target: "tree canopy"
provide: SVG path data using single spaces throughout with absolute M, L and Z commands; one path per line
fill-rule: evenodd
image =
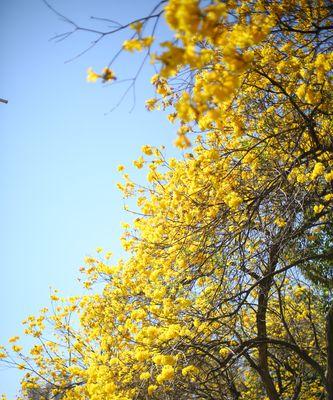
M 81 296 L 64 299 L 53 293 L 53 310 L 43 309 L 40 315 L 27 317 L 26 332 L 39 342 L 26 355 L 15 337 L 10 339 L 15 357 L 5 348 L 0 355 L 4 361 L 27 371 L 22 383 L 23 396 L 40 391 L 41 399 L 55 396 L 68 400 L 201 399 L 246 400 L 306 400 L 333 399 L 332 216 L 333 194 L 332 72 L 333 6 L 328 0 L 226 1 L 170 0 L 159 2 L 151 14 L 121 28 L 129 28 L 131 32 L 121 48 L 126 51 L 142 51 L 153 59 L 157 72 L 151 80 L 156 89 L 156 97 L 147 100 L 147 108 L 168 110 L 168 117 L 178 131 L 174 144 L 182 150 L 182 157 L 166 159 L 161 149 L 145 145 L 134 166 L 147 169 L 147 187 L 136 185 L 126 172 L 118 186 L 126 198 L 134 197 L 137 202 L 133 224 L 125 226 L 121 241 L 128 254 L 127 258 L 111 264 L 111 254 L 99 250 L 97 256 L 86 258 L 85 285 L 89 289 L 102 280 L 103 288 Z M 153 55 L 154 33 L 160 18 L 164 17 L 173 34 L 170 39 L 159 44 L 159 50 Z M 108 66 L 100 73 L 88 69 L 88 80 L 113 82 L 118 74 Z

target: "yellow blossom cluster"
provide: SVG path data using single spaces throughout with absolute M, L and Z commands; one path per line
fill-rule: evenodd
M 26 332 L 41 341 L 30 350 L 30 359 L 22 357 L 27 374 L 22 385 L 24 390 L 42 386 L 44 377 L 54 391 L 66 400 L 202 399 L 207 398 L 269 400 L 283 399 L 315 400 L 322 399 L 329 385 L 325 371 L 327 356 L 324 309 L 329 306 L 331 285 L 333 190 L 332 79 L 331 26 L 332 10 L 324 0 L 228 1 L 168 0 L 163 14 L 175 37 L 162 43 L 160 53 L 154 57 L 161 69 L 152 79 L 157 95 L 145 105 L 152 110 L 159 104 L 171 108 L 169 120 L 178 124 L 176 146 L 183 150 L 183 158 L 166 160 L 160 149 L 145 144 L 134 166 L 147 172 L 148 187 L 137 186 L 126 172 L 118 186 L 126 198 L 136 198 L 133 212 L 138 216 L 131 224 L 125 223 L 121 243 L 129 256 L 111 264 L 111 254 L 98 248 L 96 257 L 87 257 L 82 272 L 86 289 L 103 280 L 102 289 L 77 298 L 63 299 L 56 292 L 52 294 L 54 313 L 44 310 L 39 317 L 28 316 Z M 152 41 L 141 37 L 143 23 L 136 23 L 133 28 L 138 36 L 123 43 L 124 50 L 133 51 L 149 47 Z M 54 339 L 46 339 L 46 324 L 53 326 Z M 15 337 L 10 340 L 16 353 L 22 354 Z M 102 77 L 91 70 L 89 74 L 92 81 Z

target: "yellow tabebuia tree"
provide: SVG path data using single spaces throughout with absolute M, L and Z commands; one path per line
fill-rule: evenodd
M 160 71 L 152 79 L 157 96 L 147 101 L 147 109 L 169 109 L 169 121 L 179 123 L 175 145 L 184 150 L 182 158 L 165 160 L 161 150 L 147 145 L 142 148 L 142 156 L 133 163 L 138 168 L 146 167 L 148 187 L 136 186 L 127 174 L 119 185 L 125 196 L 137 198 L 136 218 L 131 226 L 125 225 L 122 243 L 129 257 L 114 264 L 99 250 L 96 258 L 88 258 L 84 269 L 87 289 L 102 279 L 104 286 L 100 292 L 66 300 L 52 294 L 53 312 L 43 311 L 39 317 L 28 317 L 26 332 L 40 341 L 24 356 L 17 337 L 12 338 L 12 349 L 22 361 L 17 361 L 4 349 L 0 355 L 4 360 L 28 371 L 22 383 L 23 392 L 48 398 L 105 400 L 159 399 L 298 400 L 333 399 L 333 374 L 332 241 L 333 157 L 332 110 L 332 54 L 333 8 L 328 1 L 283 0 L 225 1 L 170 0 L 160 2 L 152 14 L 129 25 L 135 34 L 122 45 L 125 51 L 149 51 L 155 38 L 144 35 L 145 25 L 153 18 L 164 17 L 175 36 L 162 43 L 153 58 Z M 100 75 L 89 69 L 88 80 L 115 80 L 115 73 L 107 66 Z M 53 337 L 48 337 L 49 326 Z

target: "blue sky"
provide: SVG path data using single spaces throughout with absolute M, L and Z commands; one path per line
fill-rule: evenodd
M 84 257 L 94 253 L 96 247 L 100 246 L 119 255 L 121 250 L 118 238 L 121 232 L 120 222 L 130 217 L 124 213 L 122 197 L 115 186 L 120 177 L 116 169 L 118 164 L 131 165 L 132 160 L 138 157 L 142 144 L 171 144 L 174 134 L 173 129 L 162 112 L 148 113 L 144 107 L 144 100 L 154 95 L 148 80 L 154 71 L 148 66 L 143 70 L 137 84 L 135 109 L 129 114 L 133 101 L 131 95 L 112 113 L 107 112 L 117 103 L 126 86 L 107 86 L 85 83 L 86 69 L 91 66 L 98 71 L 107 64 L 119 47 L 124 35 L 108 37 L 97 46 L 73 62 L 64 63 L 86 47 L 95 38 L 91 34 L 80 32 L 60 43 L 49 41 L 51 37 L 70 28 L 51 12 L 41 0 L 1 0 L 0 5 L 0 96 L 9 100 L 8 105 L 0 104 L 0 163 L 1 195 L 0 199 L 1 227 L 1 289 L 0 294 L 1 320 L 0 343 L 5 343 L 9 337 L 22 331 L 21 320 L 49 304 L 49 286 L 58 288 L 67 296 L 80 290 L 77 281 L 78 271 Z M 68 17 L 85 26 L 90 26 L 89 16 L 112 18 L 124 23 L 136 17 L 146 15 L 156 2 L 152 0 L 125 0 L 121 2 L 114 0 L 51 0 L 51 4 Z M 19 374 L 14 370 L 0 369 L 0 393 L 5 392 L 13 399 L 18 388 Z M 133 77 L 139 62 L 139 57 L 124 55 L 115 66 L 115 72 L 125 78 Z M 130 167 L 134 180 L 143 178 Z M 94 25 L 103 28 L 102 22 Z

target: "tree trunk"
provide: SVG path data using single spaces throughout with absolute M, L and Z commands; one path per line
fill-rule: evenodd
M 327 369 L 326 373 L 327 385 L 327 400 L 333 400 L 333 302 L 330 306 L 330 307 L 326 316 L 326 331 L 327 353 Z
M 257 330 L 258 338 L 263 340 L 258 346 L 258 350 L 259 356 L 258 361 L 259 373 L 267 394 L 270 400 L 279 400 L 279 396 L 277 392 L 272 378 L 269 371 L 268 356 L 268 346 L 266 341 L 267 337 L 266 316 L 269 290 L 270 290 L 271 279 L 268 279 L 264 284 L 260 285 L 260 289 L 258 301 L 257 322 Z
M 269 264 L 265 275 L 269 275 L 259 285 L 258 308 L 256 318 L 258 340 L 262 340 L 258 346 L 258 370 L 269 400 L 279 400 L 280 397 L 275 387 L 275 385 L 270 373 L 269 366 L 268 357 L 267 330 L 266 318 L 269 294 L 273 280 L 273 276 L 269 276 L 275 270 L 278 259 L 278 245 L 274 244 L 271 248 L 269 254 Z

